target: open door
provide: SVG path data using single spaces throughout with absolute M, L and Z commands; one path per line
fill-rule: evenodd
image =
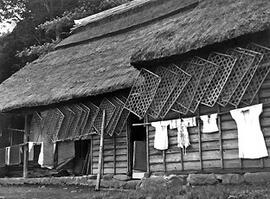
M 137 127 L 132 127 L 131 132 L 131 145 L 133 150 L 132 163 L 132 178 L 137 179 L 144 177 L 144 173 L 147 171 L 146 148 L 146 128 L 143 126 L 135 126 Z M 140 122 L 141 124 L 141 121 L 137 121 Z

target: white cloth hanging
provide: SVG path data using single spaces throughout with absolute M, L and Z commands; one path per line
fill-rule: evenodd
M 186 149 L 190 144 L 189 138 L 188 127 L 191 127 L 196 126 L 196 118 L 194 117 L 190 118 L 179 119 L 171 120 L 170 124 L 170 128 L 172 129 L 177 128 L 177 146 L 183 149 L 184 150 L 184 154 L 186 154 Z
M 262 111 L 262 104 L 252 106 L 230 111 L 231 114 L 233 118 L 236 122 L 238 131 L 238 138 L 239 154 L 239 158 L 244 158 L 255 159 L 264 157 L 268 156 L 268 152 L 266 146 L 263 134 L 261 130 L 260 124 L 259 117 Z
M 200 118 L 202 121 L 203 122 L 202 129 L 201 129 L 203 133 L 208 133 L 217 132 L 219 130 L 217 124 L 217 114 L 212 114 L 210 115 L 206 115 L 200 116 Z
M 154 128 L 155 126 L 155 133 L 154 144 L 154 148 L 158 149 L 159 150 L 164 150 L 168 149 L 168 135 L 167 128 L 170 123 L 170 121 L 161 121 L 157 122 L 152 122 L 151 124 Z

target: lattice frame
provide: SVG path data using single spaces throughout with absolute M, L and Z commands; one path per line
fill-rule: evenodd
M 111 136 L 113 135 L 118 121 L 120 117 L 124 107 L 124 103 L 119 99 L 117 97 L 113 97 L 109 99 L 115 106 L 116 108 L 113 116 L 112 117 L 112 118 L 106 129 L 106 133 L 110 135 Z
M 126 124 L 128 118 L 130 114 L 130 111 L 124 108 L 123 108 L 122 112 L 118 121 L 115 128 L 115 133 L 116 135 L 120 135 L 124 128 Z M 123 97 L 125 96 L 120 96 L 119 99 L 123 102 L 121 103 L 125 103 L 127 99 L 128 98 Z
M 82 108 L 81 108 L 75 104 L 71 104 L 70 106 L 69 104 L 69 108 L 74 112 L 74 117 L 72 121 L 71 122 L 70 128 L 69 130 L 68 137 L 66 138 L 71 139 L 72 139 L 76 137 L 77 137 L 78 133 L 77 132 L 78 126 L 80 122 L 81 114 L 82 116 L 82 110 L 83 112 Z
M 36 133 L 35 130 L 35 126 L 37 126 L 41 134 L 42 132 L 42 118 L 39 114 L 38 112 L 34 112 L 31 122 L 30 129 L 30 133 L 31 135 Z M 37 142 L 37 140 L 34 140 L 32 141 Z
M 47 134 L 52 142 L 54 142 L 56 139 L 57 141 L 57 134 L 58 134 L 61 127 L 62 123 L 64 119 L 64 116 L 62 112 L 57 108 L 53 109 L 50 109 L 46 111 L 46 115 L 44 119 L 42 121 L 42 134 Z
M 236 59 L 231 56 L 224 54 L 214 52 L 209 55 L 208 60 L 209 61 L 214 63 L 219 66 L 219 68 L 214 76 L 214 77 L 209 85 L 201 102 L 203 104 L 210 107 L 213 107 L 217 101 L 221 93 L 224 86 L 227 81 L 230 74 L 235 64 L 236 60 Z
M 160 77 L 161 77 L 161 81 L 159 84 L 158 88 L 150 106 L 147 113 L 152 117 L 155 119 L 157 119 L 163 107 L 167 101 L 171 93 L 172 93 L 178 82 L 180 77 L 174 72 L 164 67 L 160 66 L 158 66 L 154 72 L 154 73 Z
M 250 104 L 252 103 L 258 92 L 265 79 L 269 73 L 270 71 L 270 48 L 258 45 L 258 44 L 251 43 L 247 45 L 247 49 L 249 49 L 253 51 L 258 52 L 263 54 L 263 58 L 256 71 L 244 95 L 242 99 L 242 102 L 249 105 Z
M 195 113 L 208 87 L 217 71 L 219 67 L 219 66 L 202 58 L 198 57 L 195 57 L 189 62 L 201 65 L 204 65 L 205 67 L 202 77 L 200 81 L 199 86 L 196 92 L 195 96 L 189 109 L 192 113 Z
M 116 108 L 114 104 L 110 102 L 107 98 L 103 98 L 99 106 L 99 111 L 96 118 L 95 119 L 93 127 L 99 135 L 101 132 L 102 119 L 103 111 L 104 110 L 106 111 L 105 118 L 105 130 L 114 113 Z
M 187 73 L 175 64 L 171 64 L 167 66 L 168 69 L 174 72 L 178 75 L 179 79 L 175 87 L 163 107 L 159 115 L 162 118 L 164 118 L 172 107 L 173 105 L 176 101 L 183 90 L 190 80 L 191 79 L 191 75 Z
M 140 72 L 135 81 L 132 87 L 129 95 L 125 104 L 125 108 L 136 115 L 141 119 L 144 117 L 153 100 L 159 85 L 161 78 L 157 75 L 143 68 Z
M 245 75 L 235 91 L 232 96 L 229 102 L 232 105 L 236 107 L 239 105 L 243 97 L 243 96 L 247 89 L 258 67 L 263 57 L 263 54 L 257 52 L 242 48 L 238 47 L 237 50 L 240 51 L 250 54 L 254 56 L 254 60 L 251 66 L 248 71 Z
M 224 107 L 228 104 L 232 96 L 241 82 L 247 72 L 252 65 L 254 61 L 255 57 L 253 55 L 246 53 L 242 51 L 239 51 L 235 49 L 227 49 L 226 53 L 236 58 L 237 60 L 227 81 L 223 88 L 223 89 L 218 100 L 218 104 Z
M 79 132 L 80 137 L 83 136 L 85 125 L 86 127 L 87 120 L 90 114 L 90 108 L 89 108 L 85 105 L 82 103 L 77 104 L 84 110 L 84 114 L 82 115 L 80 127 Z
M 86 102 L 84 102 L 84 106 L 85 105 L 90 109 L 90 113 L 86 123 L 86 125 L 84 129 L 83 135 L 89 135 L 96 134 L 95 129 L 94 131 L 93 126 L 95 119 L 97 116 L 99 112 L 99 107 L 94 104 L 90 101 Z
M 189 109 L 194 98 L 197 90 L 205 68 L 203 65 L 193 64 L 195 63 L 189 63 L 187 68 L 186 71 L 188 74 L 192 75 L 191 79 L 187 85 L 183 90 L 183 91 L 179 96 L 176 102 L 174 102 L 180 105 L 184 108 L 188 110 L 190 110 Z M 173 109 L 176 110 L 176 107 L 179 107 L 175 105 Z M 183 114 L 184 114 L 187 112 L 185 111 Z M 180 111 L 179 109 L 178 111 Z
M 71 122 L 73 119 L 75 115 L 75 114 L 71 109 L 66 106 L 62 107 L 59 108 L 59 109 L 62 113 L 64 115 L 64 119 L 62 123 L 61 127 L 56 137 L 56 141 L 60 141 L 64 140 L 68 138 L 68 134 L 71 123 Z

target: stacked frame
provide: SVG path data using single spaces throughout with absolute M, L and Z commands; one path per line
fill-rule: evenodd
M 83 111 L 82 108 L 81 108 L 75 104 L 71 104 L 69 107 L 72 111 L 73 113 L 74 111 L 74 117 L 72 121 L 71 122 L 70 129 L 69 127 L 69 132 L 67 136 L 67 139 L 72 139 L 76 137 L 77 137 L 78 133 L 77 135 L 78 124 L 79 126 L 81 116 Z
M 106 133 L 110 135 L 111 136 L 113 135 L 118 122 L 122 113 L 124 107 L 124 103 L 119 99 L 117 97 L 113 97 L 109 99 L 115 106 L 116 108 L 111 120 L 106 129 Z
M 88 101 L 89 102 L 84 102 L 84 105 L 88 107 L 90 111 L 90 113 L 87 119 L 87 121 L 82 133 L 84 136 L 91 135 L 96 133 L 94 129 L 93 130 L 93 126 L 95 119 L 97 116 L 99 112 L 99 107 L 98 107 L 94 104 L 92 102 Z
M 115 131 L 114 131 L 116 135 L 120 135 L 123 130 L 125 126 L 130 113 L 130 111 L 124 108 L 122 111 L 122 112 L 118 121 L 115 128 Z M 125 103 L 127 99 L 123 96 L 118 98 L 123 102 L 121 103 Z
M 198 57 L 195 57 L 189 61 L 192 63 L 198 64 L 200 65 L 204 65 L 205 67 L 203 74 L 194 98 L 189 110 L 193 113 L 196 111 L 208 87 L 217 71 L 219 67 L 219 66 L 202 58 Z
M 247 72 L 252 65 L 255 57 L 253 55 L 246 53 L 242 51 L 239 51 L 235 49 L 230 49 L 226 51 L 226 54 L 228 54 L 236 58 L 237 60 L 227 81 L 223 88 L 223 89 L 217 102 L 220 105 L 224 107 L 228 104 L 232 96 L 241 82 Z
M 263 58 L 254 75 L 242 99 L 242 102 L 248 105 L 250 105 L 253 101 L 257 94 L 263 82 L 267 76 L 270 71 L 270 48 L 265 47 L 257 44 L 251 43 L 249 44 L 248 44 L 246 48 L 253 51 L 258 52 L 263 54 Z
M 194 98 L 204 71 L 205 67 L 202 65 L 200 65 L 192 63 L 188 63 L 188 65 L 186 69 L 186 72 L 192 76 L 191 79 L 187 85 L 183 90 L 183 91 L 179 96 L 172 108 L 173 111 L 183 114 L 187 114 Z
M 103 98 L 99 106 L 99 111 L 95 119 L 93 126 L 97 133 L 99 134 L 101 133 L 102 119 L 103 115 L 103 111 L 104 109 L 106 113 L 105 116 L 105 130 L 109 123 L 114 113 L 116 108 L 114 104 L 110 102 L 107 98 Z
M 156 120 L 159 116 L 161 111 L 168 99 L 171 94 L 176 86 L 180 78 L 176 73 L 164 67 L 160 66 L 159 67 L 158 66 L 154 72 L 154 73 L 160 77 L 161 77 L 161 80 L 159 84 L 158 88 L 150 106 L 147 113 Z
M 191 79 L 191 75 L 187 73 L 179 67 L 178 66 L 174 64 L 169 64 L 167 68 L 172 71 L 176 73 L 179 77 L 179 79 L 173 91 L 170 95 L 163 107 L 160 113 L 160 117 L 163 118 L 165 117 L 172 107 L 173 105 L 176 101 L 183 90 L 190 80 Z
M 230 99 L 229 103 L 237 108 L 241 101 L 256 71 L 260 63 L 263 58 L 263 54 L 246 49 L 238 47 L 237 50 L 240 51 L 250 54 L 254 56 L 254 60 L 251 66 L 248 71 L 245 75 Z
M 210 107 L 213 107 L 217 101 L 221 93 L 224 86 L 228 79 L 235 64 L 236 60 L 234 57 L 227 55 L 215 52 L 214 52 L 209 55 L 208 59 L 209 61 L 214 63 L 219 66 L 219 68 L 214 76 L 214 77 L 209 85 L 201 102 L 203 104 Z
M 134 83 L 132 87 L 129 95 L 125 104 L 125 108 L 136 115 L 141 119 L 144 117 L 151 104 L 153 100 L 159 85 L 161 78 L 157 75 L 145 69 L 141 69 L 141 70 Z
M 68 134 L 71 124 L 71 123 L 73 120 L 75 116 L 75 113 L 67 106 L 62 106 L 64 107 L 60 107 L 59 109 L 62 113 L 64 115 L 64 119 L 62 123 L 61 127 L 56 137 L 56 141 L 62 141 L 68 138 Z

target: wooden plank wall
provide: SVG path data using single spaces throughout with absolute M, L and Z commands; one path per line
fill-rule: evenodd
M 191 146 L 188 147 L 186 154 L 181 154 L 181 150 L 177 146 L 177 133 L 176 129 L 169 130 L 169 148 L 165 153 L 165 166 L 163 159 L 164 156 L 162 152 L 153 148 L 154 140 L 155 128 L 150 126 L 149 130 L 150 164 L 150 170 L 152 173 L 159 172 L 164 172 L 165 167 L 167 172 L 179 173 L 184 172 L 197 172 L 218 171 L 223 172 L 227 170 L 238 171 L 240 172 L 244 170 L 257 170 L 270 168 L 270 157 L 256 160 L 240 160 L 238 157 L 238 142 L 237 127 L 235 122 L 227 111 L 235 108 L 231 107 L 229 108 L 221 109 L 221 113 L 224 112 L 221 116 L 221 132 L 211 133 L 202 133 L 200 135 L 197 127 L 193 127 L 189 128 Z M 253 101 L 256 102 L 264 102 L 263 111 L 260 118 L 261 126 L 270 155 L 270 79 L 270 75 L 268 75 L 261 88 L 258 95 L 259 97 Z M 207 113 L 217 113 L 218 107 L 208 108 L 203 105 L 200 109 L 201 115 Z M 201 154 L 200 151 L 200 140 L 201 138 Z
M 103 174 L 126 174 L 128 170 L 127 169 L 128 166 L 127 157 L 128 152 L 127 147 L 127 143 L 126 128 L 120 135 L 116 135 L 115 138 L 112 137 L 106 134 L 104 138 L 104 143 L 103 166 L 104 164 L 103 170 Z M 93 159 L 92 157 L 93 163 L 92 161 L 93 174 L 97 174 L 98 166 L 99 145 L 100 141 L 100 136 L 98 135 L 94 135 L 92 141 L 93 139 Z

